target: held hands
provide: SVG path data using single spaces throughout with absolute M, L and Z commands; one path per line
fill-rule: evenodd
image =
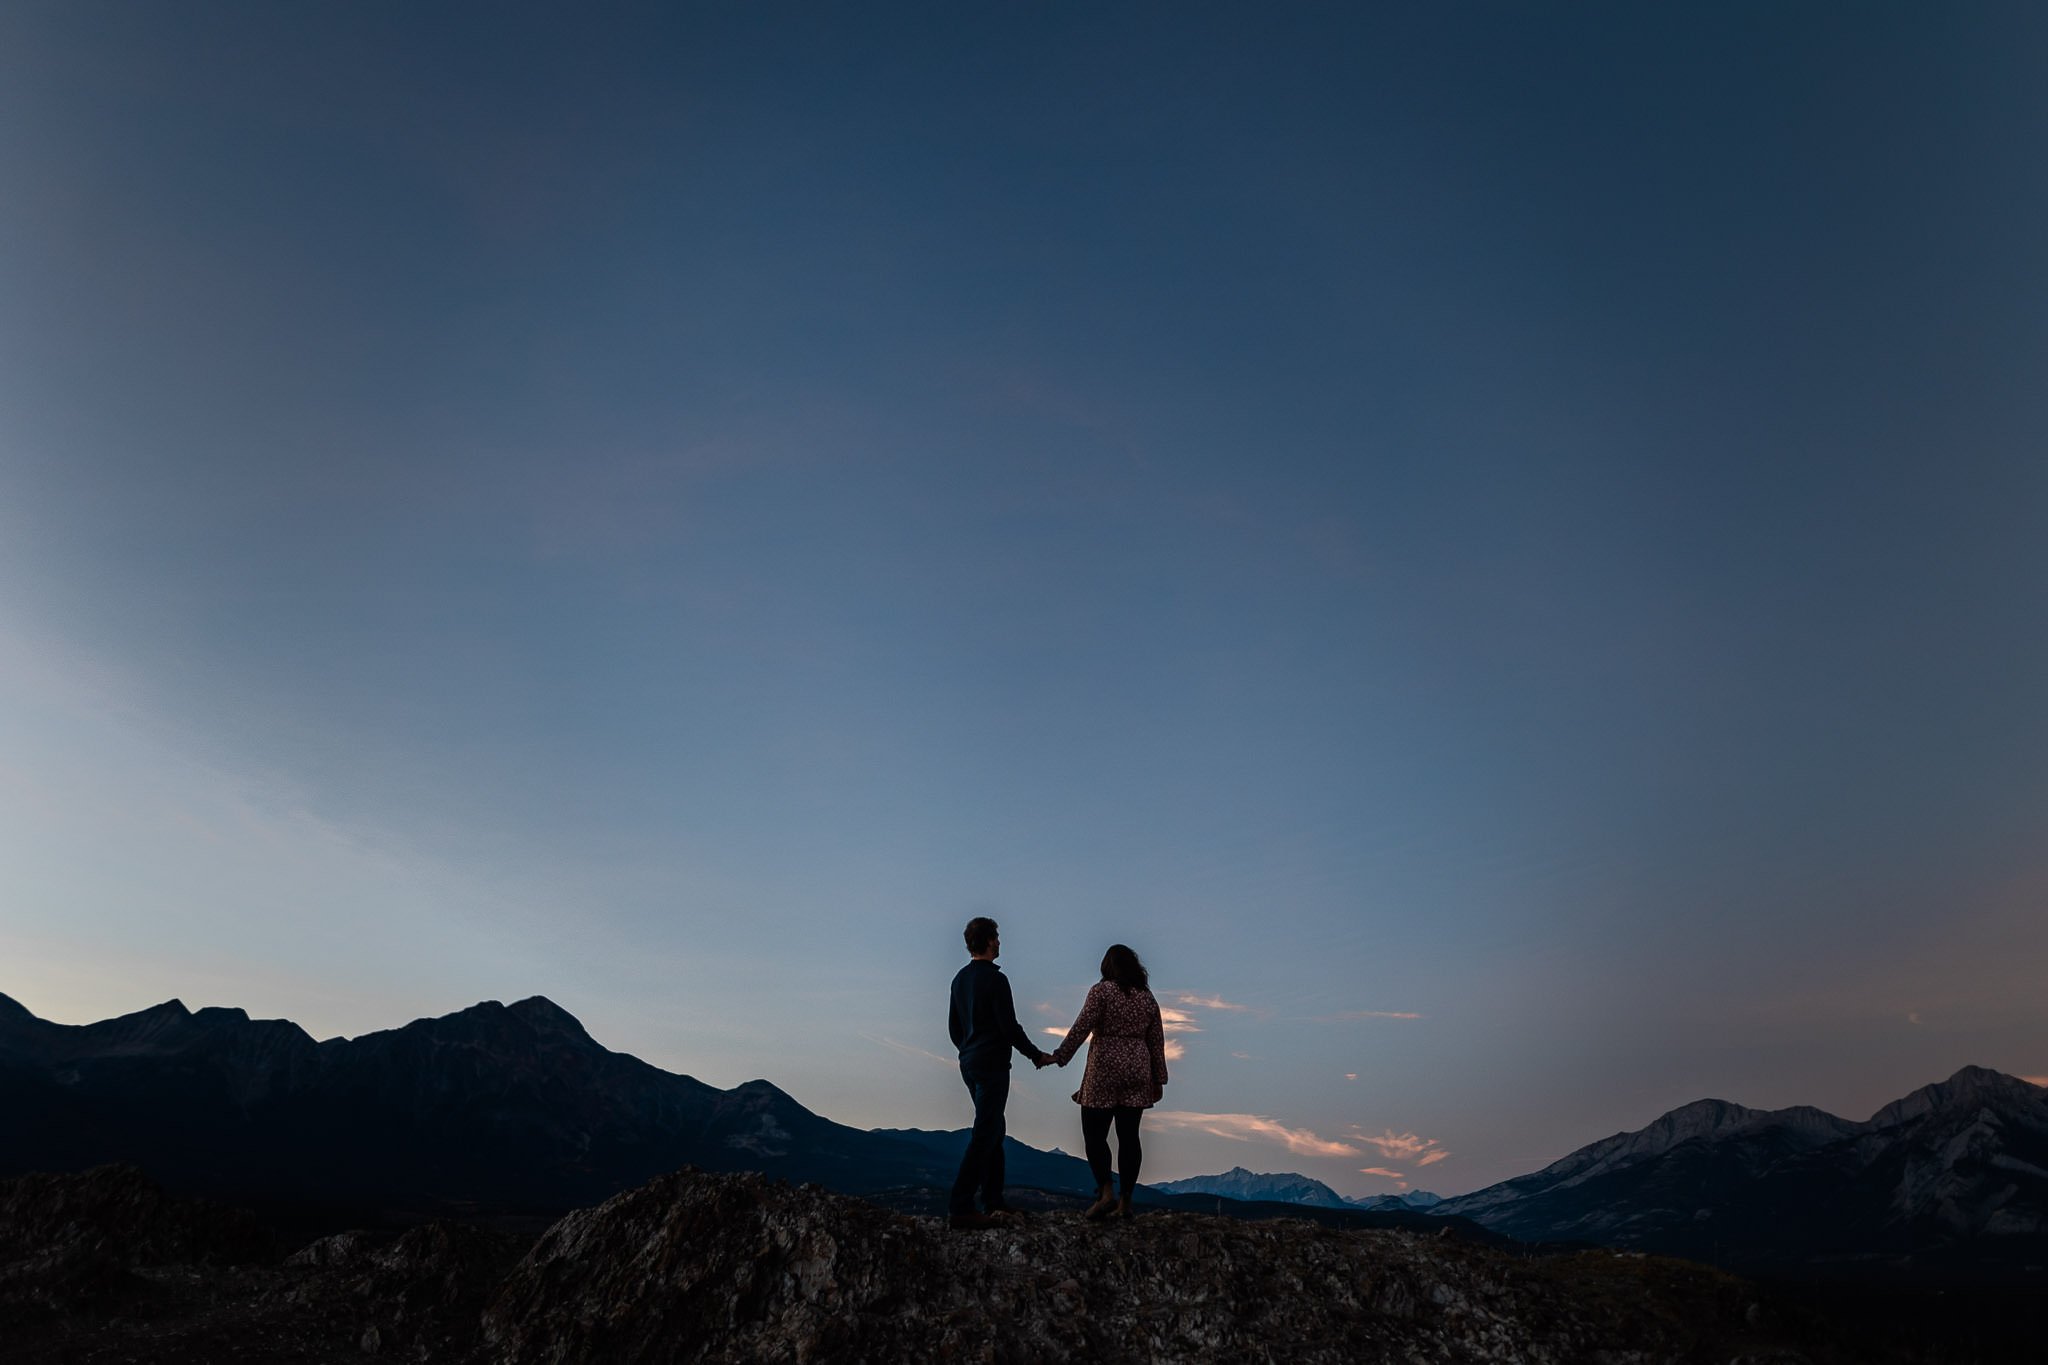
M 1034 1069 L 1042 1069 L 1052 1062 L 1052 1057 L 1048 1054 L 1042 1052 L 1033 1057 Z

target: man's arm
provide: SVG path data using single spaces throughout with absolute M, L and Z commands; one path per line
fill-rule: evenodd
M 1013 1047 L 1035 1063 L 1042 1065 L 1047 1054 L 1037 1048 L 1016 1018 L 1013 995 L 1007 978 L 998 976 L 995 981 L 1001 988 L 994 1003 L 998 1011 L 997 1022 L 1002 1034 L 1009 1039 Z
M 968 1021 L 963 1016 L 960 986 L 957 976 L 950 992 L 949 1009 L 949 1033 L 956 1050 L 964 1043 L 968 1031 Z

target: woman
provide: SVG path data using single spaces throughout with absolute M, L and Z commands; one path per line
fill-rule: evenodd
M 1113 944 L 1101 962 L 1101 980 L 1090 989 L 1078 1019 L 1051 1059 L 1064 1067 L 1084 1041 L 1093 1036 L 1081 1086 L 1072 1098 L 1081 1105 L 1085 1153 L 1099 1189 L 1085 1216 L 1099 1221 L 1115 1209 L 1120 1217 L 1129 1218 L 1143 1155 L 1138 1132 L 1142 1111 L 1159 1101 L 1167 1080 L 1161 1012 L 1148 987 L 1148 973 L 1134 951 L 1123 944 Z M 1113 1123 L 1117 1133 L 1121 1199 L 1111 1184 L 1108 1133 Z

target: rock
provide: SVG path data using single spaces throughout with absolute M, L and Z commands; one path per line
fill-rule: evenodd
M 941 1218 L 904 1215 L 813 1187 L 797 1189 L 753 1175 L 713 1175 L 683 1170 L 559 1220 L 533 1244 L 463 1223 L 427 1222 L 397 1235 L 347 1232 L 308 1244 L 286 1262 L 231 1264 L 218 1255 L 220 1229 L 237 1226 L 230 1212 L 170 1199 L 135 1176 L 87 1173 L 0 1192 L 5 1258 L 0 1258 L 0 1352 L 11 1365 L 270 1365 L 379 1358 L 451 1365 L 632 1365 L 937 1361 L 999 1364 L 1284 1361 L 1312 1365 L 1605 1362 L 1609 1365 L 1862 1365 L 1911 1357 L 1842 1349 L 1787 1314 L 1755 1311 L 1757 1287 L 1700 1265 L 1602 1252 L 1533 1256 L 1403 1231 L 1161 1212 L 1112 1226 L 1053 1211 L 1000 1230 L 954 1233 Z M 107 1232 L 121 1226 L 137 1233 L 134 1247 Z
M 284 1264 L 291 1267 L 332 1268 L 352 1264 L 365 1258 L 377 1240 L 374 1234 L 359 1229 L 338 1233 L 319 1239 L 287 1257 Z
M 1748 1334 L 1743 1283 L 1699 1266 L 1601 1255 L 1525 1260 L 1461 1243 L 1381 1229 L 1331 1229 L 1291 1220 L 1247 1222 L 1190 1213 L 1152 1213 L 1119 1227 L 1088 1223 L 1075 1214 L 1045 1214 L 1003 1231 L 954 1233 L 938 1219 L 903 1216 L 814 1188 L 794 1189 L 753 1176 L 679 1172 L 559 1221 L 507 1278 L 483 1317 L 482 1358 L 494 1365 L 592 1365 L 834 1360 L 1196 1362 L 1283 1359 L 1294 1362 L 1642 1361 L 1695 1358 L 1700 1343 Z

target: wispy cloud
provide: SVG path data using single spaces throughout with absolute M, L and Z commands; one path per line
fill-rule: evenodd
M 1180 1005 L 1193 1008 L 1232 1012 L 1251 1012 L 1252 1007 L 1244 1004 L 1230 1001 L 1214 995 L 1206 995 L 1193 992 L 1176 992 L 1169 997 Z
M 1208 1133 L 1212 1135 L 1247 1142 L 1261 1141 L 1277 1143 L 1296 1155 L 1323 1156 L 1356 1156 L 1357 1149 L 1344 1143 L 1324 1138 L 1307 1129 L 1291 1128 L 1263 1115 L 1223 1113 L 1219 1114 L 1184 1111 L 1155 1111 L 1150 1117 L 1153 1124 Z
M 1368 1167 L 1359 1169 L 1361 1173 L 1392 1179 L 1399 1181 L 1405 1181 L 1405 1177 L 1403 1172 L 1384 1167 Z
M 1388 1128 L 1378 1135 L 1369 1134 L 1354 1126 L 1350 1132 L 1356 1141 L 1379 1152 L 1383 1157 L 1429 1164 L 1450 1154 L 1442 1149 L 1439 1139 L 1426 1137 L 1409 1132 L 1397 1134 Z
M 1352 1072 L 1348 1072 L 1343 1074 L 1347 1081 L 1356 1081 L 1358 1078 L 1358 1073 Z
M 2048 1087 L 2048 1075 L 2027 1075 L 2020 1078 L 2035 1086 Z
M 1905 1017 L 1907 1022 L 1914 1025 L 1921 1025 L 1923 1021 L 1918 1011 L 1907 1012 Z
M 1418 1020 L 1426 1017 L 1419 1012 L 1399 1011 L 1366 1010 L 1343 1012 L 1330 1017 L 1335 1022 L 1352 1022 L 1373 1019 L 1402 1020 Z
M 1167 1034 L 1200 1032 L 1201 1028 L 1194 1020 L 1192 1016 L 1181 1010 L 1169 1007 L 1161 1007 L 1160 1011 L 1163 1029 Z
M 903 1043 L 888 1037 L 861 1033 L 860 1037 L 880 1045 L 909 1055 L 916 1056 L 951 1068 L 958 1067 L 958 1058 L 948 1058 L 919 1047 Z
M 1039 1029 L 1042 1035 L 1065 1039 L 1064 1038 L 1070 1030 L 1057 1026 L 1046 1026 Z

